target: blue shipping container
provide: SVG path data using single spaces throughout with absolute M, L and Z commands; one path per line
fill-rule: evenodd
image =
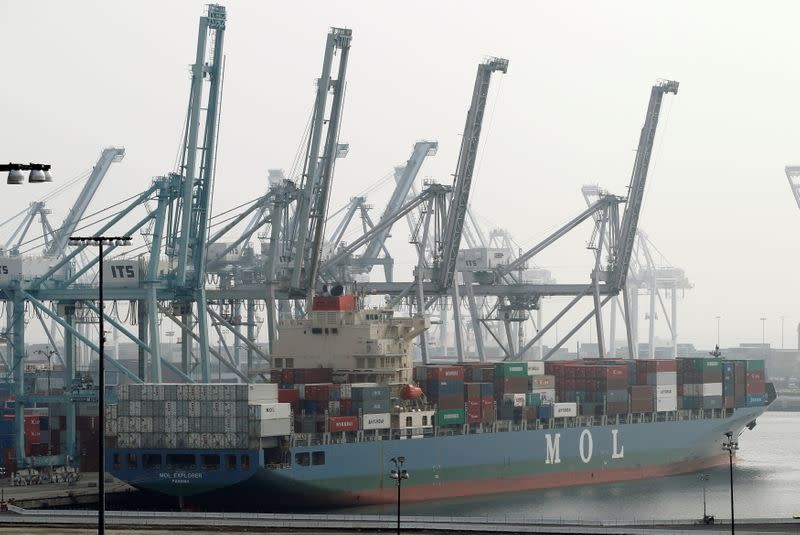
M 480 383 L 481 387 L 481 397 L 493 396 L 494 394 L 494 387 L 493 383 Z
M 388 400 L 390 395 L 389 387 L 384 385 L 379 386 L 360 387 L 352 386 L 352 392 L 351 396 L 353 401 Z
M 746 394 L 746 407 L 763 406 L 765 403 L 765 394 Z
M 538 406 L 538 415 L 540 419 L 548 419 L 553 417 L 553 405 L 548 404 Z

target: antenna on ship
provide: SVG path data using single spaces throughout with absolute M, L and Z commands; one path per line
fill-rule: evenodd
M 714 350 L 709 352 L 709 356 L 710 355 L 714 357 L 717 358 L 721 357 L 722 353 L 721 352 L 718 344 L 717 343 Z

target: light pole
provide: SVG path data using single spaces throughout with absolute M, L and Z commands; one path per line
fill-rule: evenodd
M 733 433 L 729 431 L 724 434 L 727 439 L 728 440 L 723 442 L 722 449 L 728 451 L 729 455 L 730 479 L 731 516 L 731 534 L 735 535 L 734 504 L 733 473 L 733 466 L 732 461 L 734 452 L 739 449 L 737 440 L 733 438 Z
M 780 315 L 781 325 L 781 349 L 785 349 L 784 336 L 784 321 L 787 317 L 782 315 L 781 317 Z
M 400 535 L 400 518 L 401 488 L 402 480 L 409 478 L 409 474 L 406 470 L 402 468 L 406 457 L 401 456 L 390 459 L 390 461 L 394 463 L 395 468 L 391 470 L 390 477 L 391 479 L 395 479 L 397 483 L 397 534 Z
M 0 164 L 0 172 L 8 172 L 7 184 L 12 185 L 20 185 L 24 183 L 24 175 L 22 171 L 30 171 L 28 178 L 28 183 L 35 183 L 52 182 L 53 178 L 50 172 L 51 164 L 30 163 L 26 164 L 16 163 L 9 163 L 7 164 Z
M 703 523 L 707 525 L 713 523 L 713 516 L 709 516 L 707 513 L 706 502 L 706 483 L 710 478 L 709 474 L 704 473 L 699 475 L 699 479 L 702 481 L 703 487 Z
M 766 317 L 761 317 L 760 319 L 762 323 L 762 346 L 766 345 L 765 344 L 765 325 Z
M 69 237 L 69 245 L 76 246 L 98 245 L 98 262 L 99 284 L 98 288 L 99 324 L 99 346 L 98 367 L 99 389 L 98 409 L 99 431 L 98 447 L 99 452 L 98 487 L 98 535 L 105 535 L 105 495 L 104 491 L 105 475 L 105 449 L 104 445 L 105 433 L 105 410 L 104 397 L 105 381 L 104 354 L 105 342 L 104 319 L 103 270 L 103 249 L 105 245 L 111 245 L 116 247 L 129 246 L 132 240 L 131 236 L 116 237 L 95 236 L 91 237 Z
M 719 315 L 715 316 L 715 317 L 717 325 L 717 344 L 715 345 L 719 346 L 720 342 L 720 325 L 721 317 L 722 316 Z

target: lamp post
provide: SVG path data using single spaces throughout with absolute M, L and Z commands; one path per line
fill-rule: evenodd
M 719 346 L 720 342 L 720 325 L 721 317 L 722 316 L 719 315 L 715 316 L 715 317 L 717 325 L 717 344 L 715 345 Z
M 766 317 L 761 317 L 760 319 L 762 323 L 762 346 L 766 345 L 765 344 L 765 325 Z
M 702 481 L 703 487 L 703 523 L 707 525 L 714 522 L 713 516 L 709 516 L 707 513 L 706 502 L 706 483 L 710 478 L 710 474 L 704 473 L 699 475 L 699 479 Z
M 389 460 L 394 463 L 395 468 L 392 469 L 389 477 L 396 480 L 397 484 L 397 534 L 400 535 L 400 518 L 401 488 L 402 480 L 409 478 L 409 473 L 404 469 L 402 467 L 405 461 L 405 457 L 399 456 Z
M 119 247 L 131 245 L 131 236 L 116 237 L 94 236 L 92 237 L 69 237 L 69 245 L 76 246 L 98 245 L 98 262 L 99 284 L 98 288 L 99 324 L 99 356 L 98 361 L 99 395 L 98 403 L 99 437 L 98 441 L 99 457 L 98 482 L 98 535 L 105 535 L 105 495 L 104 491 L 105 475 L 105 449 L 104 445 L 105 433 L 105 410 L 104 397 L 105 381 L 104 354 L 105 342 L 104 319 L 103 270 L 103 246 L 110 245 Z
M 0 164 L 0 172 L 8 172 L 7 184 L 12 185 L 20 185 L 24 183 L 24 175 L 22 171 L 30 171 L 28 178 L 28 183 L 35 183 L 52 182 L 53 178 L 50 172 L 51 164 L 30 163 L 26 164 L 16 163 L 9 163 L 7 164 Z
M 722 449 L 728 451 L 729 455 L 730 479 L 731 518 L 731 534 L 735 535 L 734 504 L 733 475 L 733 466 L 732 461 L 734 452 L 739 449 L 737 440 L 733 437 L 733 433 L 729 431 L 725 433 L 726 441 L 723 442 Z

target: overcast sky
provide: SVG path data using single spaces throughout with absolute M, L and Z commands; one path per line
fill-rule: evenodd
M 800 163 L 797 25 L 800 8 L 795 2 L 438 2 L 406 0 L 402 2 L 227 2 L 226 70 L 214 211 L 219 212 L 264 193 L 267 168 L 290 168 L 310 112 L 328 26 L 343 26 L 354 30 L 341 140 L 351 143 L 350 155 L 337 164 L 332 206 L 338 207 L 407 160 L 416 139 L 438 139 L 440 152 L 426 162 L 420 176 L 450 183 L 478 61 L 488 54 L 510 59 L 509 74 L 494 78 L 471 200 L 484 225 L 506 227 L 525 248 L 585 207 L 579 188 L 590 181 L 624 195 L 652 83 L 661 77 L 680 81 L 680 94 L 665 99 L 640 225 L 673 265 L 684 269 L 694 285 L 679 302 L 679 339 L 705 347 L 716 342 L 716 315 L 721 315 L 722 345 L 762 341 L 761 317 L 766 317 L 766 340 L 781 347 L 781 316 L 785 316 L 786 347 L 796 347 L 800 285 L 795 229 L 800 228 L 800 216 L 783 171 L 785 164 Z M 4 189 L 4 212 L 10 214 L 92 166 L 104 146 L 121 145 L 128 150 L 124 161 L 112 167 L 92 206 L 96 209 L 145 189 L 153 177 L 173 169 L 188 98 L 188 65 L 193 62 L 198 20 L 205 2 L 9 1 L 0 1 L 3 127 L 0 131 L 0 160 L 52 162 L 57 183 Z M 587 282 L 590 263 L 587 228 L 537 260 L 562 282 Z M 48 203 L 54 221 L 61 222 L 79 190 L 78 186 Z M 398 251 L 400 273 L 410 270 L 410 256 Z M 408 235 L 404 224 L 393 238 L 401 248 Z M 390 192 L 385 187 L 374 194 L 376 207 Z

